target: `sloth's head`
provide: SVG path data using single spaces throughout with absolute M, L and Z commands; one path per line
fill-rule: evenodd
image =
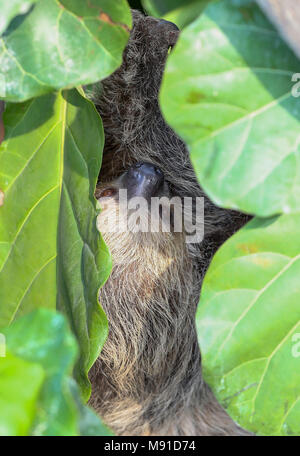
M 107 315 L 109 323 L 109 337 L 105 344 L 95 370 L 103 373 L 103 381 L 108 381 L 119 391 L 126 393 L 134 387 L 137 395 L 148 395 L 145 381 L 151 390 L 153 381 L 160 389 L 160 383 L 163 379 L 161 370 L 163 365 L 167 375 L 172 373 L 178 361 L 185 363 L 185 358 L 181 360 L 182 345 L 178 345 L 178 335 L 183 338 L 185 344 L 190 347 L 195 341 L 193 318 L 199 293 L 198 284 L 200 285 L 199 275 L 194 262 L 188 251 L 184 232 L 176 229 L 176 216 L 174 210 L 178 198 L 172 208 L 164 210 L 168 204 L 170 192 L 162 171 L 156 165 L 149 163 L 136 163 L 128 168 L 121 176 L 112 182 L 102 183 L 97 187 L 96 196 L 102 209 L 97 221 L 97 225 L 112 254 L 113 264 L 112 272 L 108 280 L 100 290 L 99 299 Z M 153 198 L 162 201 L 157 211 L 151 211 Z M 126 196 L 122 202 L 122 192 Z
M 169 187 L 160 168 L 151 163 L 136 163 L 131 166 L 115 181 L 98 185 L 96 195 L 102 209 L 97 221 L 98 228 L 111 251 L 114 265 L 113 275 L 129 274 L 134 271 L 133 275 L 136 285 L 139 289 L 138 277 L 144 285 L 146 279 L 150 283 L 168 270 L 174 263 L 178 264 L 182 262 L 187 255 L 185 240 L 185 235 L 182 228 L 182 221 L 181 202 L 180 198 L 171 198 Z

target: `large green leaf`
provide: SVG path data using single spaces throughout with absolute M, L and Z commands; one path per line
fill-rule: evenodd
M 44 370 L 37 364 L 30 363 L 16 357 L 7 352 L 6 357 L 0 359 L 0 436 L 24 435 L 28 434 L 32 426 L 36 410 L 36 404 L 44 378 Z
M 2 116 L 4 109 L 4 102 L 0 100 L 0 145 L 4 138 L 4 126 Z M 0 206 L 2 205 L 2 201 L 1 194 L 0 192 Z
M 0 7 L 1 11 L 0 22 L 0 36 L 4 32 L 7 27 L 12 19 L 17 15 L 26 14 L 29 10 L 38 0 L 0 0 Z
M 186 6 L 192 3 L 196 3 L 200 0 L 163 0 L 165 1 L 157 0 L 142 0 L 142 4 L 143 4 L 145 10 L 150 14 L 154 16 L 160 17 L 169 12 L 183 6 Z
M 49 92 L 54 89 L 67 88 L 95 82 L 106 77 L 114 71 L 122 63 L 122 53 L 129 37 L 129 28 L 131 24 L 131 17 L 129 8 L 126 0 L 114 1 L 102 0 L 39 0 L 34 7 L 25 15 L 16 17 L 0 39 L 0 97 L 10 101 L 20 101 Z
M 193 21 L 200 15 L 207 4 L 211 0 L 175 0 L 177 1 L 169 0 L 164 1 L 154 0 L 143 0 L 142 2 L 145 10 L 151 15 L 157 17 L 162 17 L 166 20 L 170 21 L 174 23 L 180 28 L 182 28 L 188 24 Z
M 300 215 L 284 215 L 270 219 L 254 219 L 222 246 L 213 260 L 204 281 L 196 319 L 200 347 L 202 352 L 204 377 L 213 389 L 218 399 L 236 421 L 247 429 L 261 435 L 300 435 L 300 429 L 300 353 L 299 348 L 300 328 L 300 249 L 299 245 L 300 229 Z
M 69 379 L 69 387 L 72 393 L 73 397 L 79 413 L 78 429 L 81 436 L 109 436 L 113 435 L 112 431 L 103 424 L 99 419 L 93 410 L 89 406 L 84 405 L 78 393 L 78 388 L 76 383 L 73 379 Z
M 269 216 L 278 213 L 298 212 L 300 208 L 300 157 L 299 153 L 300 125 L 300 103 L 292 94 L 292 75 L 299 71 L 299 62 L 261 12 L 253 0 L 222 0 L 209 4 L 201 17 L 184 30 L 168 61 L 161 94 L 162 109 L 167 121 L 181 136 L 189 147 L 193 164 L 202 186 L 211 199 L 219 205 L 263 216 Z
M 186 4 L 184 1 L 183 4 L 177 8 L 166 13 L 163 17 L 164 19 L 174 23 L 181 29 L 198 18 L 205 8 L 210 0 L 195 0 L 190 3 Z
M 69 377 L 72 369 L 77 351 L 75 340 L 62 316 L 44 309 L 39 309 L 19 319 L 6 329 L 2 330 L 6 338 L 7 352 L 6 357 L 0 359 L 0 435 L 43 435 L 56 436 L 81 435 L 110 435 L 93 412 L 81 403 L 75 382 Z
M 40 307 L 62 310 L 67 315 L 80 346 L 80 358 L 76 376 L 87 400 L 90 389 L 86 375 L 97 356 L 107 334 L 107 320 L 97 301 L 97 292 L 110 273 L 110 255 L 96 228 L 97 211 L 94 191 L 101 163 L 103 143 L 103 131 L 101 121 L 93 105 L 75 90 L 46 95 L 21 104 L 10 104 L 5 111 L 4 119 L 6 130 L 6 137 L 0 148 L 0 188 L 5 198 L 0 210 L 0 325 L 7 325 L 23 314 Z

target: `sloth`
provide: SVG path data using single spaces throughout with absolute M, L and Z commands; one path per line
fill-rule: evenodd
M 195 314 L 203 278 L 212 256 L 221 244 L 246 222 L 247 216 L 218 208 L 205 195 L 199 185 L 191 163 L 186 145 L 166 123 L 161 113 L 158 99 L 161 82 L 168 53 L 175 45 L 179 35 L 178 27 L 171 22 L 146 16 L 133 9 L 133 26 L 121 67 L 94 90 L 91 96 L 102 118 L 106 137 L 102 165 L 96 192 L 102 210 L 97 220 L 98 228 L 111 251 L 113 266 L 111 275 L 99 293 L 99 300 L 108 317 L 109 334 L 99 357 L 89 373 L 93 391 L 89 403 L 116 435 L 181 436 L 212 435 L 244 435 L 248 434 L 231 419 L 217 401 L 201 374 L 201 357 L 195 325 Z M 139 231 L 130 226 L 130 208 L 120 209 L 120 191 L 127 192 L 127 198 L 143 197 L 147 202 L 156 197 L 176 198 L 182 201 L 185 197 L 204 198 L 204 238 L 199 243 L 186 243 L 186 232 L 174 230 L 174 218 L 169 230 L 163 230 L 163 223 L 158 223 L 159 229 Z M 150 215 L 149 208 L 143 208 L 139 217 L 148 222 Z

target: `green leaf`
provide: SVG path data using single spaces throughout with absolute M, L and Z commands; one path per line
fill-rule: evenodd
M 189 5 L 189 4 L 198 2 L 200 0 L 163 0 L 165 1 L 157 0 L 142 0 L 142 3 L 144 8 L 150 15 L 160 17 L 167 13 L 180 7 Z
M 76 383 L 73 379 L 70 379 L 69 384 L 70 389 L 79 412 L 79 432 L 81 436 L 109 436 L 113 435 L 112 431 L 105 426 L 99 419 L 93 410 L 83 404 L 80 397 Z
M 63 316 L 45 309 L 39 309 L 17 320 L 8 328 L 3 330 L 6 339 L 7 351 L 6 357 L 0 359 L 0 435 L 24 435 L 57 436 L 88 435 L 109 435 L 105 430 L 98 417 L 87 407 L 83 405 L 80 399 L 77 386 L 70 376 L 77 351 L 75 340 Z
M 97 300 L 98 289 L 106 280 L 110 272 L 111 262 L 109 253 L 96 228 L 96 203 L 94 191 L 101 163 L 103 144 L 103 130 L 101 121 L 93 105 L 73 89 L 62 93 L 48 95 L 20 104 L 9 104 L 4 115 L 6 137 L 0 148 L 0 188 L 4 195 L 4 201 L 0 209 L 0 325 L 5 327 L 18 317 L 34 309 L 42 307 L 53 309 L 57 308 L 66 314 L 80 345 L 80 358 L 75 373 L 85 399 L 89 397 L 90 387 L 87 374 L 107 336 L 107 319 Z
M 40 309 L 15 321 L 4 333 L 9 351 L 20 358 L 29 362 L 36 363 L 44 369 L 45 379 L 39 397 L 35 404 L 35 417 L 31 432 L 35 435 L 77 435 L 77 410 L 67 383 L 67 378 L 71 373 L 77 351 L 75 341 L 67 326 L 66 322 L 62 316 L 51 312 L 45 309 Z
M 18 15 L 22 15 L 27 13 L 30 9 L 38 0 L 0 0 L 1 17 L 0 18 L 0 36 L 3 33 L 13 18 Z
M 52 91 L 53 89 L 68 88 L 97 81 L 106 77 L 121 65 L 123 50 L 128 40 L 131 23 L 130 11 L 126 0 L 115 2 L 103 0 L 39 0 L 29 14 L 15 18 L 0 40 L 0 97 L 9 101 L 22 101 Z
M 7 352 L 6 357 L 0 359 L 0 436 L 27 435 L 32 425 L 35 413 L 36 402 L 44 379 L 44 371 L 39 365 L 26 362 L 14 356 Z
M 300 299 L 300 266 L 299 237 L 300 215 L 284 215 L 270 219 L 254 219 L 222 246 L 215 256 L 205 278 L 196 318 L 198 337 L 202 353 L 204 377 L 212 388 L 220 402 L 240 425 L 260 435 L 300 435 L 300 385 L 299 381 Z
M 189 23 L 194 21 L 200 16 L 210 0 L 196 0 L 187 4 L 183 1 L 183 5 L 165 14 L 163 18 L 169 21 L 174 23 L 181 29 L 188 25 Z
M 270 216 L 279 213 L 299 212 L 300 208 L 300 148 L 300 103 L 292 94 L 292 75 L 299 71 L 299 62 L 261 12 L 253 0 L 222 0 L 209 4 L 202 16 L 183 31 L 177 44 L 168 61 L 161 94 L 161 105 L 166 120 L 184 140 L 190 149 L 192 161 L 201 185 L 210 198 L 217 204 L 227 208 L 237 209 L 262 216 Z

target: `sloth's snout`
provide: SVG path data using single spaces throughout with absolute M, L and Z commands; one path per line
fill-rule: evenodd
M 164 175 L 160 168 L 150 163 L 138 163 L 131 166 L 123 175 L 121 179 L 122 187 L 127 189 L 128 198 L 131 198 L 137 196 L 148 198 L 155 196 L 159 196 L 163 189 L 164 185 Z

